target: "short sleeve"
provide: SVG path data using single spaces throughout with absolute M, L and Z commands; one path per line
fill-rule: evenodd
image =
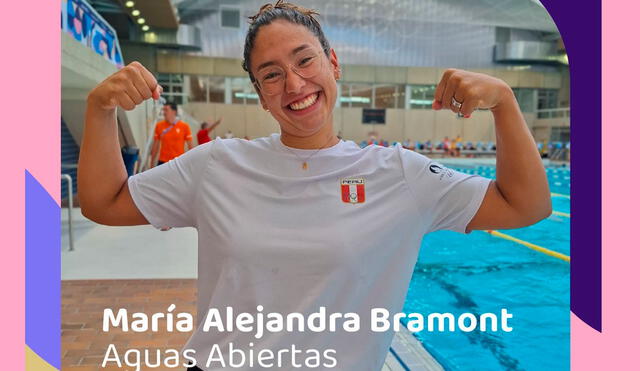
M 161 132 L 159 123 L 156 123 L 156 125 L 154 131 L 154 139 L 157 140 L 161 137 L 160 136 Z
M 400 154 L 405 178 L 411 191 L 417 199 L 417 204 L 427 229 L 427 233 L 439 230 L 449 230 L 464 233 L 467 226 L 478 210 L 483 200 L 491 180 L 480 176 L 467 174 L 450 169 L 427 157 L 412 151 L 400 149 Z
M 188 141 L 192 140 L 192 135 L 190 127 L 188 124 L 185 124 L 185 140 Z
M 196 217 L 194 214 L 198 209 L 193 205 L 195 197 L 209 162 L 211 145 L 202 145 L 194 148 L 166 163 L 130 177 L 128 181 L 128 186 L 134 203 L 149 222 L 156 228 L 171 227 L 180 227 L 195 226 Z

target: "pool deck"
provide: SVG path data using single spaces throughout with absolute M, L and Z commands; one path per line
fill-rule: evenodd
M 418 371 L 443 371 L 444 369 L 426 349 L 422 345 L 414 336 L 410 331 L 403 326 L 400 331 L 395 334 L 391 347 L 391 351 L 388 354 L 382 371 L 401 371 L 405 370 Z
M 95 356 L 77 358 L 79 351 L 73 350 L 85 345 L 75 342 L 74 331 L 91 330 L 91 324 L 83 324 L 81 328 L 76 327 L 82 320 L 81 304 L 87 302 L 88 295 L 105 291 L 93 289 L 88 291 L 86 282 L 94 281 L 99 286 L 106 282 L 113 286 L 115 282 L 122 282 L 124 286 L 123 290 L 113 287 L 114 294 L 119 295 L 117 299 L 108 299 L 120 302 L 122 293 L 140 300 L 143 293 L 126 293 L 126 288 L 133 285 L 122 280 L 152 280 L 158 282 L 166 280 L 167 284 L 162 283 L 163 290 L 174 281 L 182 288 L 197 277 L 197 232 L 191 228 L 173 229 L 166 232 L 161 232 L 150 226 L 124 227 L 109 227 L 96 224 L 82 216 L 79 209 L 73 209 L 75 251 L 68 251 L 67 209 L 62 209 L 61 248 L 62 269 L 63 291 L 63 325 L 71 326 L 67 331 L 69 335 L 65 338 L 63 326 L 63 363 L 69 371 L 77 367 L 85 367 Z M 394 337 L 390 351 L 387 355 L 382 371 L 439 371 L 444 369 L 404 326 Z M 73 307 L 74 313 L 65 315 L 66 306 Z M 74 304 L 70 302 L 77 293 L 79 304 Z M 151 304 L 152 297 L 145 297 L 145 303 Z M 90 300 L 97 301 L 106 299 L 97 297 Z M 163 301 L 166 297 L 163 291 L 160 295 Z M 64 349 L 70 346 L 71 352 Z M 91 319 L 96 313 L 91 313 Z M 86 349 L 92 349 L 90 344 Z

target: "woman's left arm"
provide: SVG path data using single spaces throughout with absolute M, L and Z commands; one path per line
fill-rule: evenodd
M 490 109 L 495 119 L 496 145 L 496 180 L 492 181 L 476 214 L 467 226 L 467 230 L 482 229 L 499 229 L 518 228 L 533 224 L 551 215 L 551 206 L 550 193 L 546 173 L 534 140 L 528 128 L 512 90 L 504 81 L 487 75 L 452 69 L 446 71 L 435 92 L 434 110 L 448 109 L 469 117 L 476 108 Z M 452 98 L 461 103 L 462 107 L 456 107 Z

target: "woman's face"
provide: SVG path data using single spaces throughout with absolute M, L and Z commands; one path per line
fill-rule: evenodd
M 339 76 L 337 57 L 332 49 L 329 59 L 324 53 L 318 38 L 305 27 L 282 20 L 278 20 L 260 28 L 256 36 L 251 54 L 251 71 L 254 76 L 259 76 L 260 66 L 270 62 L 282 68 L 285 72 L 285 78 L 280 91 L 272 95 L 266 95 L 257 88 L 262 106 L 269 111 L 279 123 L 283 132 L 298 137 L 308 137 L 317 133 L 326 125 L 332 126 L 332 112 L 336 101 L 337 89 L 336 80 Z M 321 71 L 316 76 L 309 78 L 304 78 L 292 71 L 288 65 L 296 65 L 296 53 L 312 51 L 319 52 L 322 65 Z M 315 99 L 315 103 L 305 107 Z

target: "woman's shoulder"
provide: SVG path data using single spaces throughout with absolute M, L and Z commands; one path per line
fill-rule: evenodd
M 400 152 L 405 149 L 398 143 L 394 144 L 396 145 L 384 146 L 374 144 L 370 144 L 365 147 L 361 148 L 361 150 L 366 152 L 366 153 L 374 156 L 387 157 L 391 157 L 395 156 Z
M 223 150 L 249 150 L 254 149 L 261 150 L 267 150 L 273 147 L 270 137 L 262 137 L 253 139 L 235 138 L 225 138 L 217 137 L 214 141 L 217 145 L 215 146 Z
M 354 142 L 347 142 L 343 149 L 342 153 L 347 161 L 354 162 L 358 162 L 361 164 L 370 164 L 378 168 L 385 169 L 394 169 L 401 165 L 401 156 L 402 146 L 392 146 L 386 147 L 373 144 L 362 147 Z
M 242 158 L 265 158 L 271 153 L 277 152 L 274 149 L 269 137 L 263 137 L 250 140 L 242 138 L 222 138 L 218 137 L 204 145 L 210 145 L 213 157 L 219 160 L 226 159 L 235 162 L 239 161 Z

